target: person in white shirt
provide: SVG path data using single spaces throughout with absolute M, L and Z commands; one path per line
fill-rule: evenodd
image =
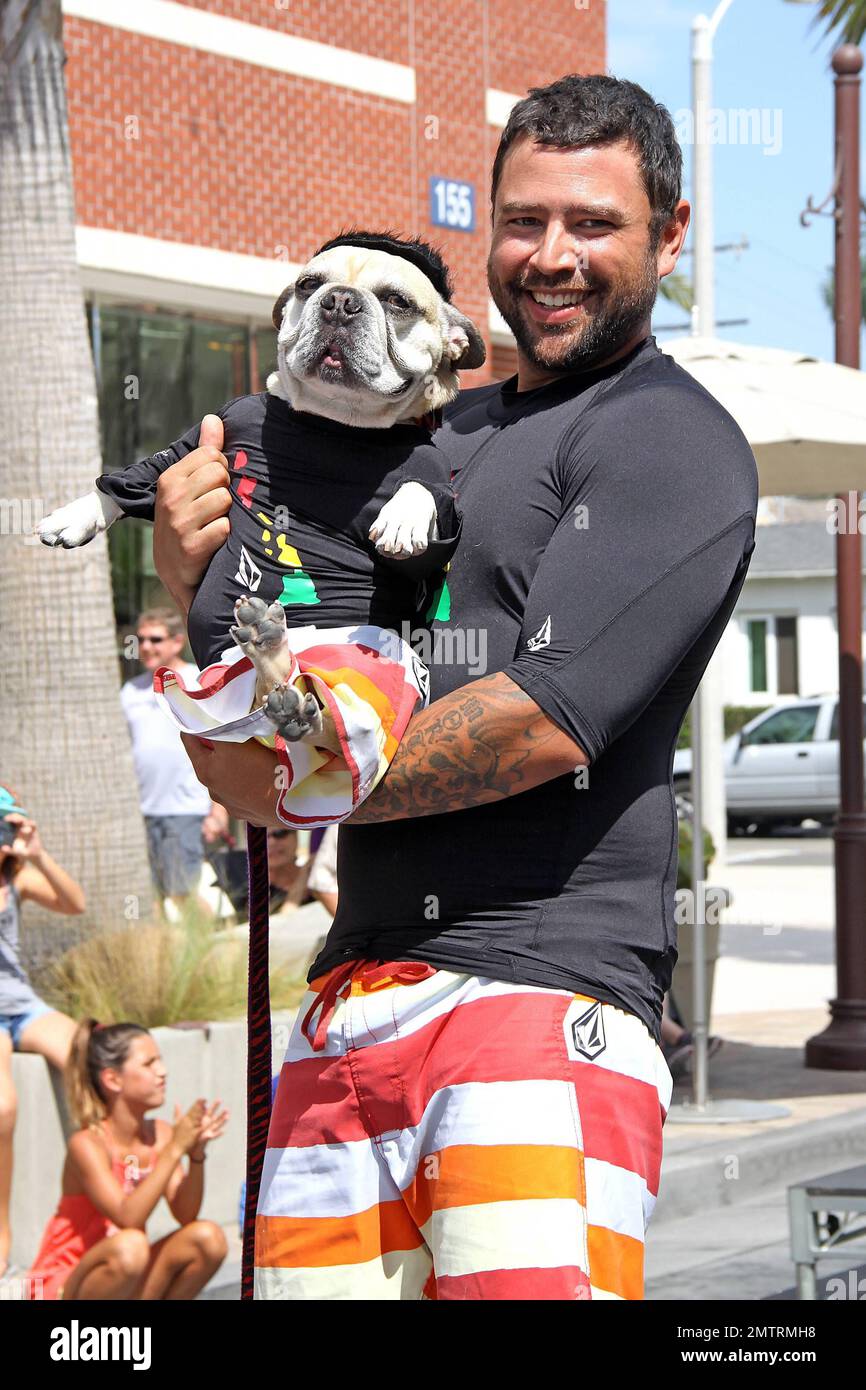
M 327 827 L 318 848 L 308 880 L 308 886 L 318 900 L 322 902 L 331 917 L 335 916 L 338 897 L 337 864 L 337 845 L 338 825 L 332 825 Z
M 198 887 L 206 846 L 226 836 L 229 816 L 224 807 L 211 800 L 205 787 L 198 781 L 178 732 L 159 708 L 152 689 L 152 674 L 159 666 L 169 666 L 191 681 L 198 676 L 197 668 L 180 657 L 187 639 L 180 614 L 165 606 L 142 612 L 137 623 L 138 654 L 144 672 L 128 680 L 121 689 L 121 701 L 130 731 L 142 813 L 145 822 L 152 877 L 158 895 L 181 905 Z M 211 916 L 210 907 L 199 897 L 199 905 Z

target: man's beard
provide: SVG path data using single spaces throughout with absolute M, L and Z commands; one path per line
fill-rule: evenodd
M 559 324 L 545 325 L 529 322 L 521 302 L 523 285 L 501 285 L 494 280 L 490 259 L 488 263 L 488 281 L 491 297 L 511 330 L 521 351 L 533 366 L 544 371 L 563 373 L 585 371 L 615 355 L 633 336 L 650 315 L 658 293 L 658 270 L 655 250 L 648 251 L 640 276 L 628 284 L 606 289 L 584 273 L 579 289 L 598 290 L 595 311 L 586 313 L 580 330 L 581 319 Z M 563 284 L 539 285 L 537 276 L 526 276 L 533 289 L 553 294 L 579 287 Z

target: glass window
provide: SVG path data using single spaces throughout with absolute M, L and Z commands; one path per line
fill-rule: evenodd
M 250 334 L 247 325 L 223 322 L 136 305 L 92 307 L 91 322 L 99 354 L 99 400 L 104 472 L 113 471 L 167 446 L 208 413 L 250 390 Z M 128 519 L 108 532 L 117 621 L 121 627 L 134 623 L 142 607 L 169 601 L 153 567 L 151 525 Z
M 797 617 L 776 617 L 775 621 L 776 637 L 777 675 L 777 693 L 782 694 L 799 694 L 798 671 Z
M 750 691 L 764 691 L 768 690 L 767 679 L 767 623 L 765 619 L 749 620 L 747 625 L 750 653 Z
M 147 312 L 137 307 L 101 307 L 100 312 L 101 346 L 100 413 L 105 471 L 112 471 L 160 449 L 180 436 L 206 413 L 249 390 L 247 327 L 162 312 Z
M 812 741 L 820 705 L 816 705 L 797 706 L 778 712 L 768 718 L 744 737 L 743 742 L 749 746 L 784 743 L 798 743 Z
M 830 732 L 829 737 L 831 741 L 839 741 L 839 706 L 837 702 L 833 709 Z M 863 710 L 863 733 L 865 739 L 866 737 L 866 703 L 864 703 Z
M 276 370 L 277 362 L 276 329 L 257 329 L 254 335 L 258 384 L 252 387 L 257 390 L 264 390 L 268 375 Z

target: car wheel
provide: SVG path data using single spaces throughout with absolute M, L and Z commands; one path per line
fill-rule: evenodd
M 756 819 L 753 824 L 752 833 L 758 837 L 771 837 L 780 822 L 769 819 Z

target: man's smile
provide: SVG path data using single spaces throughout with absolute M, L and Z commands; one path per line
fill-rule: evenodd
M 542 324 L 556 324 L 569 322 L 582 316 L 584 302 L 592 296 L 593 291 L 548 291 L 523 289 L 519 292 L 521 300 L 525 305 L 531 318 L 536 322 Z

